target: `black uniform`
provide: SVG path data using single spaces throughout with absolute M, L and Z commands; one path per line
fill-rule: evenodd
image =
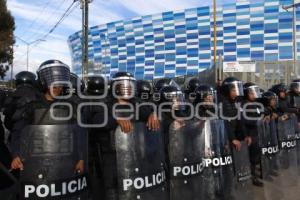
M 237 79 L 234 77 L 228 77 L 223 81 L 222 86 L 222 95 L 220 100 L 221 104 L 221 118 L 225 117 L 225 127 L 228 133 L 228 136 L 231 143 L 234 140 L 240 140 L 240 141 L 244 140 L 246 136 L 250 136 L 249 135 L 246 131 L 245 127 L 241 120 L 240 116 L 241 112 L 241 106 L 238 101 L 239 97 L 243 96 L 244 95 L 243 86 L 242 82 Z M 234 88 L 237 93 L 237 97 L 235 99 L 231 99 L 230 94 L 230 93 Z
M 152 101 L 152 93 L 153 91 L 151 83 L 147 81 L 143 80 L 140 80 L 136 82 L 137 90 L 136 89 L 137 96 L 139 99 L 145 102 L 149 102 Z
M 7 147 L 5 137 L 5 132 L 2 124 L 2 120 L 0 118 L 0 163 L 3 165 L 8 169 L 10 168 L 11 158 L 12 160 L 11 154 L 8 148 Z M 12 180 L 11 180 L 0 170 L 0 190 L 1 190 L 10 186 L 13 184 Z M 2 109 L 3 107 L 3 106 L 5 99 L 6 96 L 4 91 L 0 91 L 0 105 Z
M 102 124 L 104 121 L 104 117 L 108 117 L 107 123 L 104 127 L 100 128 L 91 128 L 89 132 L 90 139 L 91 143 L 90 144 L 92 149 L 97 149 L 97 151 L 93 161 L 96 167 L 96 172 L 99 178 L 102 179 L 101 184 L 104 185 L 104 189 L 105 195 L 105 199 L 117 199 L 117 188 L 118 184 L 117 179 L 116 157 L 115 142 L 114 133 L 118 125 L 114 117 L 113 119 L 112 108 L 116 100 L 110 100 L 105 100 L 108 110 L 108 116 L 104 116 L 104 111 L 102 107 L 96 106 L 90 106 L 91 110 L 89 115 L 91 120 L 89 123 L 92 124 Z M 147 122 L 149 116 L 152 112 L 151 108 L 142 106 L 139 113 L 140 117 L 139 121 Z M 116 109 L 121 112 L 123 108 L 124 109 L 128 109 L 128 106 L 124 105 L 125 106 L 120 106 Z M 131 102 L 135 103 L 133 99 Z
M 194 103 L 193 102 L 194 100 L 196 95 L 195 92 L 196 88 L 201 84 L 199 79 L 195 77 L 190 79 L 185 83 L 184 91 L 185 95 L 185 96 L 188 102 Z
M 67 189 L 66 191 L 59 194 L 59 199 L 70 199 L 85 198 L 86 194 L 83 188 L 87 189 L 87 184 L 86 177 L 80 175 L 88 170 L 82 164 L 87 163 L 87 143 L 85 130 L 79 127 L 77 123 L 77 114 L 78 98 L 72 97 L 68 99 L 59 99 L 58 96 L 54 97 L 50 97 L 50 90 L 54 89 L 54 95 L 61 95 L 65 86 L 62 82 L 68 82 L 70 79 L 70 71 L 68 66 L 61 62 L 56 60 L 50 60 L 41 64 L 38 71 L 39 79 L 43 93 L 35 99 L 25 103 L 23 106 L 17 109 L 14 115 L 11 136 L 11 147 L 13 158 L 19 158 L 24 165 L 24 169 L 20 175 L 20 180 L 23 193 L 20 193 L 20 198 L 24 198 L 28 195 L 32 198 L 42 197 L 37 193 L 26 193 L 26 183 L 30 182 L 34 185 L 48 184 L 53 181 L 57 185 L 60 181 L 81 180 L 82 187 L 77 187 L 75 192 Z M 52 84 L 59 84 L 54 88 L 52 88 Z M 75 171 L 83 169 L 80 167 L 84 167 L 84 171 Z M 73 193 L 71 198 L 68 194 Z
M 12 137 L 11 146 L 13 157 L 20 156 L 20 137 L 22 133 L 22 131 L 27 125 L 32 124 L 34 119 L 33 120 L 34 113 L 36 109 L 43 109 L 43 108 L 47 110 L 51 108 L 51 104 L 56 103 L 61 101 L 57 100 L 56 100 L 52 102 L 46 100 L 44 96 L 41 96 L 40 98 L 36 100 L 29 103 L 22 108 L 23 112 L 21 114 L 19 119 L 16 119 L 16 121 L 14 125 L 11 133 Z M 81 139 L 84 135 L 84 133 L 77 135 L 79 136 L 78 140 L 79 148 L 83 150 L 85 147 L 86 143 L 83 142 L 85 141 Z M 71 99 L 67 101 L 73 105 L 74 110 L 77 110 L 77 105 L 76 101 L 73 100 L 75 99 Z M 83 159 L 83 155 L 81 152 L 78 157 L 79 157 L 79 160 Z M 73 119 L 76 123 L 76 116 L 72 116 Z M 76 112 L 73 113 L 76 114 Z
M 4 114 L 5 118 L 4 119 L 4 123 L 5 127 L 9 130 L 11 130 L 16 119 L 18 119 L 20 114 L 21 110 L 26 104 L 36 100 L 41 97 L 41 94 L 39 90 L 34 86 L 30 84 L 24 84 L 17 87 L 15 92 L 10 95 L 5 102 L 6 106 L 4 110 Z
M 101 185 L 104 185 L 101 197 L 105 197 L 105 200 L 113 200 L 118 199 L 118 184 L 117 163 L 116 156 L 115 137 L 114 133 L 118 125 L 116 120 L 113 116 L 112 110 L 113 106 L 117 101 L 114 97 L 109 97 L 102 101 L 107 105 L 108 111 L 107 116 L 104 115 L 104 111 L 102 107 L 98 106 L 90 106 L 89 116 L 90 119 L 89 124 L 101 124 L 104 122 L 104 118 L 107 117 L 107 124 L 100 128 L 91 128 L 89 132 L 90 132 L 91 141 L 94 140 L 91 144 L 93 149 L 97 149 L 97 155 L 94 155 L 94 161 L 96 168 L 96 173 L 99 173 L 98 177 L 101 179 Z M 151 107 L 145 106 L 141 106 L 139 112 L 139 117 L 138 121 L 147 122 L 148 118 L 153 111 L 152 111 Z M 130 107 L 126 105 L 116 106 L 116 116 L 126 117 L 122 111 L 124 109 L 129 109 Z M 131 98 L 126 101 L 134 105 L 142 102 L 137 98 Z M 115 75 L 118 77 L 126 77 L 124 78 L 132 77 L 129 73 L 119 72 L 120 73 Z M 124 95 L 117 92 L 120 96 Z M 128 92 L 126 89 L 122 91 Z M 100 100 L 92 100 L 96 101 L 100 102 Z M 131 114 L 135 114 L 135 112 Z
M 290 107 L 299 109 L 300 107 L 299 103 L 300 95 L 300 80 L 298 79 L 295 80 L 294 79 L 290 85 L 290 90 L 288 94 L 288 96 L 287 98 L 290 105 L 289 105 Z M 300 113 L 298 109 L 296 113 L 298 119 L 298 123 L 300 120 Z
M 247 132 L 252 139 L 252 142 L 249 148 L 250 159 L 251 165 L 251 170 L 253 178 L 257 177 L 255 171 L 257 165 L 259 165 L 260 161 L 261 150 L 259 144 L 258 129 L 258 125 L 257 127 L 258 120 L 251 119 L 247 119 L 243 117 L 243 123 Z M 263 114 L 260 106 L 254 104 L 244 107 L 246 108 L 245 115 L 248 117 L 255 118 L 259 119 Z M 256 112 L 247 112 L 247 109 L 256 110 Z M 243 102 L 246 103 L 250 103 L 247 101 Z
M 217 103 L 217 91 L 215 90 L 211 87 L 207 85 L 202 84 L 197 87 L 194 92 L 195 92 L 195 99 L 194 104 L 195 108 L 199 103 L 204 103 L 206 98 L 210 95 L 213 99 L 212 98 L 213 102 L 207 102 L 207 104 L 205 105 L 200 105 L 199 108 L 198 113 L 199 117 L 204 118 L 212 118 L 219 117 L 217 112 L 216 107 L 211 103 Z M 215 116 L 216 115 L 218 116 Z
M 2 91 L 0 93 L 0 99 L 1 109 L 3 110 L 4 120 L 4 124 L 7 130 L 11 131 L 16 118 L 19 118 L 14 114 L 18 115 L 17 110 L 27 103 L 36 98 L 37 94 L 38 94 L 37 90 L 34 86 L 36 77 L 33 73 L 25 71 L 18 73 L 15 77 L 15 81 L 17 88 L 16 90 L 9 93 Z M 1 126 L 0 129 L 0 151 L 1 153 L 0 158 L 0 162 L 8 169 L 10 169 L 10 165 L 12 160 L 12 157 L 10 152 L 6 145 L 10 140 L 10 134 L 7 141 L 5 141 L 5 133 L 4 129 L 2 125 L 2 120 L 0 119 Z M 0 188 L 9 186 L 12 184 L 12 180 L 8 179 L 7 175 L 2 174 L 0 169 Z M 17 175 L 16 173 L 13 174 Z
M 285 113 L 291 113 L 298 114 L 299 110 L 299 109 L 296 108 L 291 106 L 290 102 L 289 102 L 288 98 L 278 98 L 278 112 L 282 114 Z
M 246 131 L 245 126 L 241 119 L 236 118 L 231 120 L 226 118 L 234 118 L 239 115 L 239 111 L 241 115 L 241 113 L 240 106 L 237 101 L 231 100 L 227 98 L 223 97 L 222 100 L 222 104 L 223 116 L 225 117 L 225 126 L 228 133 L 229 139 L 231 141 L 236 140 L 240 140 L 240 141 L 244 140 L 246 136 L 250 136 L 248 132 Z
M 252 139 L 252 142 L 249 148 L 249 152 L 251 167 L 251 171 L 253 180 L 253 184 L 258 186 L 262 186 L 262 184 L 258 179 L 258 177 L 256 171 L 256 166 L 260 164 L 261 156 L 259 139 L 258 130 L 258 122 L 261 118 L 263 114 L 263 110 L 262 106 L 258 105 L 259 102 L 257 100 L 262 97 L 261 96 L 261 92 L 259 87 L 255 84 L 251 82 L 249 82 L 244 84 L 244 90 L 245 98 L 242 104 L 244 111 L 242 118 L 243 119 L 243 123 L 247 132 Z M 256 100 L 249 100 L 249 95 L 251 94 L 255 99 Z
M 14 122 L 14 118 L 19 118 L 18 116 L 14 116 L 14 114 L 19 115 L 21 111 L 19 110 L 25 105 L 33 101 L 37 100 L 40 96 L 41 94 L 36 80 L 36 76 L 34 73 L 27 71 L 24 71 L 20 72 L 15 76 L 16 90 L 7 97 L 4 104 L 5 104 L 4 114 L 5 118 L 4 121 L 5 127 L 9 130 L 11 130 L 15 121 Z M 15 112 L 18 111 L 17 113 Z
M 300 98 L 300 95 L 294 92 L 290 91 L 288 94 L 288 98 L 287 96 L 288 102 L 288 111 L 293 111 L 293 114 L 294 112 L 297 116 L 299 122 L 300 117 L 300 113 L 298 109 L 295 104 L 295 98 Z

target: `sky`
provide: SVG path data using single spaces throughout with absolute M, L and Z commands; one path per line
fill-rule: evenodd
M 210 5 L 213 1 L 201 0 L 93 0 L 90 4 L 89 23 L 89 27 L 120 20 L 130 19 L 134 17 L 159 13 L 167 11 L 179 10 L 196 7 Z M 29 43 L 44 37 L 56 23 L 74 0 L 7 0 L 7 5 L 15 19 L 16 26 L 15 35 Z M 67 42 L 68 36 L 81 29 L 81 10 L 79 5 L 73 8 L 71 13 L 44 41 L 32 44 L 29 49 L 29 71 L 35 72 L 41 62 L 50 59 L 58 59 L 71 66 L 71 58 L 69 48 Z M 20 40 L 16 38 L 14 66 L 14 74 L 26 69 L 26 45 Z M 217 0 L 217 4 L 220 5 L 232 2 L 236 0 Z

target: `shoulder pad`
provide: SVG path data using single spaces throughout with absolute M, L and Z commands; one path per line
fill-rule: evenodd
M 35 95 L 31 96 L 25 95 L 27 96 L 24 96 L 20 98 L 17 99 L 16 104 L 17 107 L 22 107 L 29 103 L 30 103 L 37 100 L 37 97 Z

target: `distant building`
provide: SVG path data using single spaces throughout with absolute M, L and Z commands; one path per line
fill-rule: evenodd
M 89 50 L 90 72 L 99 73 L 101 69 L 107 76 L 111 76 L 118 71 L 127 71 L 133 73 L 137 79 L 150 79 L 164 77 L 171 77 L 195 74 L 211 66 L 213 62 L 213 11 L 211 6 L 189 9 L 139 17 L 129 20 L 114 22 L 90 28 L 89 43 Z M 293 13 L 283 9 L 281 5 L 289 5 L 294 3 L 290 0 L 254 0 L 252 1 L 240 1 L 217 8 L 217 54 L 223 57 L 224 62 L 231 61 L 274 61 L 293 60 Z M 73 69 L 76 74 L 81 74 L 81 33 L 77 32 L 69 37 L 69 43 L 72 55 Z M 297 20 L 297 33 L 300 27 L 300 9 L 297 8 L 296 14 Z M 297 39 L 297 59 L 300 59 L 300 44 Z M 300 37 L 298 32 L 296 38 Z

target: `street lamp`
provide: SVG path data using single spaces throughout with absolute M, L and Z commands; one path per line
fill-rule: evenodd
M 14 55 L 13 57 L 11 67 L 11 79 L 10 77 L 11 81 L 10 79 L 11 83 L 11 88 L 13 88 L 13 77 L 14 63 Z M 14 47 L 18 47 L 18 45 L 14 45 L 12 46 L 13 50 L 13 55 L 14 53 Z
M 27 48 L 26 52 L 27 51 L 26 55 L 27 53 L 27 62 L 26 67 L 27 65 L 27 72 L 29 69 L 29 47 L 33 44 L 37 43 L 38 42 L 42 42 L 47 41 L 43 39 L 39 39 L 29 42 L 26 41 L 17 36 L 14 36 L 21 41 L 26 44 Z

